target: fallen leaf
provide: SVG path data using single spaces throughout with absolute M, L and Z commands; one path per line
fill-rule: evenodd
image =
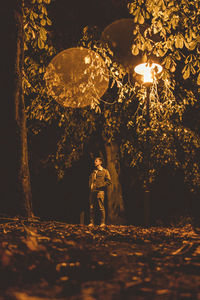
M 156 293 L 158 295 L 162 295 L 170 293 L 170 290 L 166 289 L 160 289 L 162 290 L 157 290 Z

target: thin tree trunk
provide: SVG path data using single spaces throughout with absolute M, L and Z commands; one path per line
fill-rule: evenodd
M 16 29 L 16 52 L 15 75 L 15 83 L 14 100 L 15 112 L 16 132 L 17 136 L 18 158 L 18 184 L 20 200 L 22 207 L 23 213 L 28 217 L 32 217 L 32 198 L 28 157 L 27 133 L 26 120 L 25 108 L 24 99 L 23 78 L 24 62 L 24 35 L 23 22 L 22 5 L 22 1 L 17 0 L 16 3 L 15 13 Z
M 1 66 L 0 71 L 1 75 L 0 79 L 1 87 L 1 99 L 0 122 L 0 148 L 1 152 L 0 159 L 1 170 L 0 191 L 1 196 L 0 209 L 0 213 L 8 215 L 22 215 L 28 217 L 32 216 L 32 207 L 30 179 L 28 160 L 28 153 L 27 138 L 26 121 L 24 101 L 24 96 L 22 75 L 24 60 L 24 32 L 23 27 L 22 0 L 10 0 L 4 2 L 0 10 L 1 36 L 2 43 L 1 48 Z
M 119 152 L 118 146 L 117 144 L 113 142 L 109 144 L 105 144 L 105 147 L 107 159 L 107 167 L 110 173 L 112 182 L 112 185 L 108 187 L 107 195 L 108 199 L 108 203 L 107 222 L 109 224 L 125 224 L 125 219 L 124 206 L 122 194 L 122 190 L 121 185 L 119 179 L 120 173 Z

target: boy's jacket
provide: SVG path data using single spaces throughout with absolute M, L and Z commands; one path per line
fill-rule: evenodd
M 105 190 L 106 187 L 111 184 L 111 178 L 108 170 L 104 168 L 101 170 L 95 170 L 91 173 L 89 181 L 89 185 L 92 191 L 96 191 Z

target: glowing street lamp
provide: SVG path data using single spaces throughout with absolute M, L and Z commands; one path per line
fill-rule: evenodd
M 162 70 L 163 69 L 162 66 L 156 63 L 144 63 L 137 65 L 134 69 L 136 73 L 143 76 L 144 85 L 145 84 L 150 84 L 150 86 L 153 82 L 156 74 L 160 73 Z
M 146 152 L 148 165 L 147 174 L 147 179 L 145 183 L 144 181 L 144 192 L 145 190 L 144 197 L 144 221 L 145 225 L 149 225 L 150 217 L 150 152 L 151 152 L 149 139 L 150 140 L 149 134 L 150 132 L 150 107 L 149 109 L 150 103 L 150 89 L 155 79 L 155 77 L 158 73 L 162 72 L 162 66 L 156 63 L 152 63 L 148 62 L 147 63 L 143 63 L 138 65 L 134 68 L 134 71 L 138 74 L 143 76 L 143 83 L 146 87 L 146 92 L 147 90 L 146 97 L 146 116 L 147 132 L 146 136 L 147 146 L 147 154 Z

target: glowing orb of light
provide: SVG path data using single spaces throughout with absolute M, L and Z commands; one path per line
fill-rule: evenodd
M 109 46 L 112 50 L 114 54 L 114 55 L 119 62 L 126 67 L 134 64 L 136 59 L 136 57 L 132 55 L 132 46 L 134 38 L 134 34 L 133 33 L 136 27 L 136 24 L 135 24 L 133 19 L 129 18 L 123 18 L 125 19 L 120 19 L 115 21 L 107 26 L 102 33 L 101 38 L 102 40 L 107 42 Z
M 137 36 L 137 26 L 134 22 L 134 18 L 125 18 L 114 21 L 106 27 L 102 33 L 101 37 L 102 41 L 106 42 L 111 50 L 112 50 L 114 55 L 114 59 L 125 67 L 131 76 L 133 75 L 133 70 L 135 66 L 142 62 L 147 62 L 147 58 L 145 58 L 143 51 L 138 51 L 138 54 L 133 54 L 133 45 L 135 40 Z M 162 40 L 160 36 L 161 35 L 152 33 L 151 38 L 154 42 L 158 42 Z M 140 33 L 143 35 L 148 28 L 148 24 L 141 24 L 140 27 Z M 158 58 L 155 55 L 151 54 L 149 58 L 157 63 Z M 133 82 L 135 80 L 132 78 Z
M 162 66 L 156 63 L 148 64 L 150 63 L 144 63 L 137 65 L 134 69 L 134 71 L 138 74 L 143 76 L 143 79 L 144 83 L 152 83 L 155 75 L 156 74 L 160 73 L 162 70 L 163 69 Z
M 69 48 L 57 54 L 48 65 L 44 76 L 46 83 L 47 91 L 48 95 L 52 96 L 57 102 L 65 107 L 69 107 L 78 108 L 90 105 L 101 98 L 108 88 L 109 84 L 109 72 L 104 61 L 99 54 L 91 50 L 84 48 Z

